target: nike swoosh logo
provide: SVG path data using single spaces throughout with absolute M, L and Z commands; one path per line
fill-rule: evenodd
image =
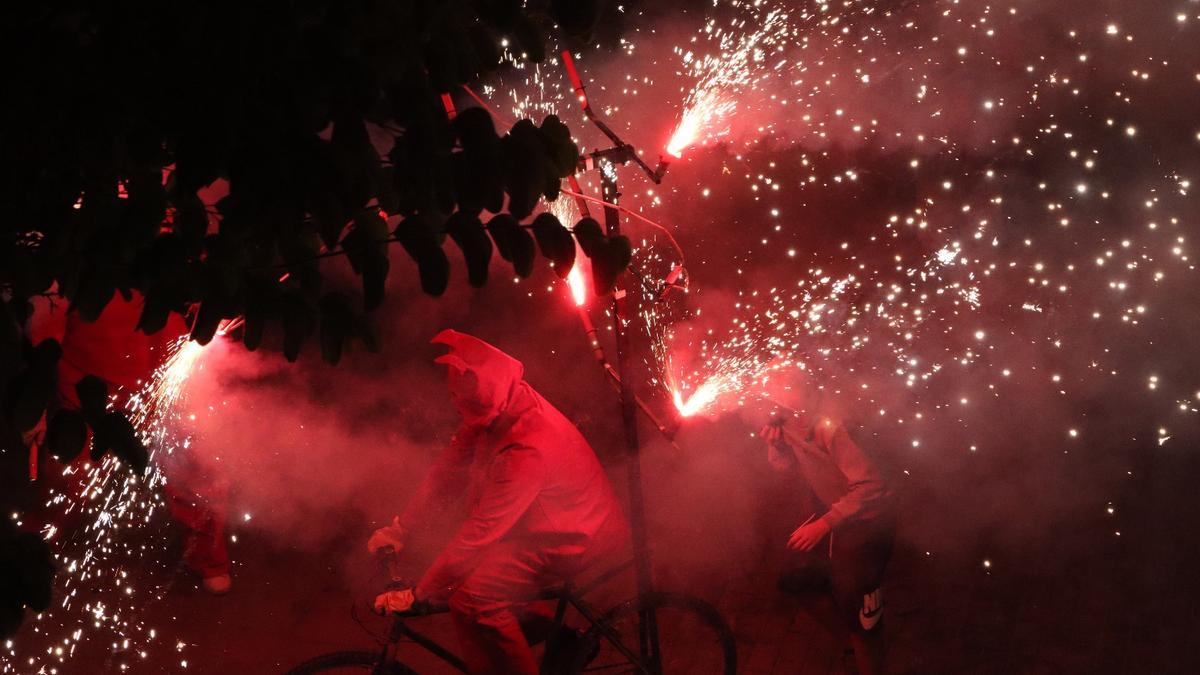
M 871 630 L 881 619 L 884 606 L 883 598 L 879 588 L 863 596 L 863 603 L 860 609 L 859 617 L 860 623 L 864 630 Z
M 859 615 L 860 625 L 866 630 L 870 630 L 879 622 L 882 617 L 882 607 L 881 607 L 870 613 L 867 613 L 860 610 L 860 617 Z

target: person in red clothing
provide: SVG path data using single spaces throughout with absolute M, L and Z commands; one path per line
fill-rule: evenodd
M 88 321 L 69 309 L 66 300 L 35 297 L 34 311 L 30 319 L 29 336 L 34 345 L 48 338 L 56 339 L 63 349 L 58 368 L 58 405 L 77 409 L 80 405 L 75 388 L 76 383 L 87 374 L 95 375 L 106 382 L 112 390 L 121 389 L 136 391 L 142 380 L 152 373 L 169 341 L 186 331 L 177 315 L 174 322 L 155 335 L 147 336 L 137 328 L 142 308 L 141 296 L 135 293 L 129 301 L 116 293 L 95 322 Z
M 465 497 L 470 508 L 466 520 L 414 589 L 386 592 L 376 599 L 377 611 L 405 611 L 418 602 L 449 604 L 470 673 L 536 674 L 537 670 L 521 621 L 529 603 L 542 587 L 576 574 L 604 555 L 619 549 L 626 543 L 627 525 L 608 479 L 591 447 L 571 422 L 523 380 L 523 364 L 486 342 L 452 330 L 441 331 L 432 342 L 450 346 L 450 352 L 435 361 L 447 366 L 449 390 L 463 423 L 399 517 L 372 535 L 367 546 L 372 553 L 388 548 L 401 552 L 412 532 L 430 519 L 432 512 L 454 497 Z
M 881 621 L 883 606 L 880 584 L 893 547 L 895 522 L 891 493 L 875 463 L 851 438 L 843 425 L 829 418 L 799 415 L 788 424 L 779 419 L 759 431 L 768 444 L 768 462 L 776 471 L 797 476 L 806 482 L 815 500 L 814 509 L 793 532 L 788 541 L 789 559 L 778 585 L 786 592 L 803 593 L 817 586 L 831 590 L 835 605 L 846 624 L 860 675 L 874 675 L 882 672 L 884 649 Z
M 107 383 L 110 393 L 127 396 L 138 391 L 166 356 L 167 347 L 187 330 L 181 318 L 173 313 L 167 326 L 154 335 L 147 335 L 138 329 L 143 302 L 142 296 L 135 292 L 129 300 L 116 293 L 94 323 L 69 310 L 66 302 L 39 297 L 30 321 L 29 334 L 34 344 L 51 337 L 60 343 L 63 351 L 58 364 L 58 389 L 54 406 L 77 408 L 81 405 L 74 385 L 87 375 L 95 375 Z M 180 461 L 166 468 L 169 480 L 166 491 L 172 516 L 187 529 L 184 556 L 184 564 L 202 580 L 203 589 L 214 594 L 227 593 L 231 585 L 230 566 L 224 539 L 225 507 L 228 485 L 224 478 Z M 37 437 L 45 428 L 45 419 L 26 439 L 36 451 Z

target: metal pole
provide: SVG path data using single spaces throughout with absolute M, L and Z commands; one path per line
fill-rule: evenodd
M 615 335 L 617 368 L 620 380 L 620 393 L 621 409 L 628 454 L 627 460 L 630 503 L 630 522 L 635 561 L 635 574 L 639 596 L 652 591 L 652 563 L 648 544 L 636 411 L 636 399 L 631 384 L 633 380 L 630 357 L 630 340 L 626 324 L 628 300 L 622 274 L 613 292 L 613 326 Z M 613 163 L 605 161 L 600 168 L 603 199 L 609 204 L 604 207 L 606 232 L 610 237 L 620 234 L 620 211 L 615 207 L 620 197 L 616 180 L 616 167 Z M 656 672 L 660 671 L 657 624 L 654 609 L 645 609 L 639 612 L 639 643 L 643 657 L 649 657 Z
M 591 320 L 585 307 L 578 307 L 578 314 L 595 358 L 618 393 L 621 393 L 621 376 L 615 367 L 609 363 L 599 340 L 598 332 Z M 673 439 L 678 430 L 678 424 L 662 420 L 648 403 L 635 393 L 634 398 L 636 405 L 641 411 L 655 426 L 663 436 L 676 450 L 680 449 Z

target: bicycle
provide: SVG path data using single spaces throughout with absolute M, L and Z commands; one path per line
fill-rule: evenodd
M 586 595 L 633 567 L 631 560 L 610 569 L 579 588 L 570 581 L 543 590 L 535 599 L 557 601 L 553 626 L 543 656 L 541 669 L 543 674 L 600 672 L 633 673 L 656 675 L 683 673 L 735 675 L 737 662 L 736 645 L 732 631 L 716 608 L 706 601 L 686 594 L 652 591 L 634 597 L 601 612 L 585 599 Z M 466 672 L 466 663 L 451 650 L 409 625 L 408 620 L 449 612 L 447 606 L 435 606 L 391 615 L 394 621 L 378 651 L 337 651 L 314 657 L 288 671 L 286 675 L 312 675 L 344 672 L 371 673 L 375 675 L 410 675 L 416 672 L 397 659 L 400 645 L 412 644 L 424 649 L 458 671 Z M 588 646 L 574 651 L 570 663 L 550 665 L 551 655 L 558 657 L 556 650 L 560 636 L 572 630 L 565 624 L 567 609 L 571 608 L 589 624 L 579 636 L 578 644 Z M 647 613 L 657 618 L 658 631 L 643 631 L 640 622 Z M 638 644 L 631 646 L 625 640 L 636 635 Z

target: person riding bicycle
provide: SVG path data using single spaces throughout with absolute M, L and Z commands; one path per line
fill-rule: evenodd
M 391 525 L 375 530 L 368 542 L 368 551 L 403 550 L 412 531 L 428 521 L 435 510 L 454 497 L 465 497 L 470 508 L 466 520 L 414 589 L 384 592 L 374 601 L 377 612 L 404 612 L 418 603 L 448 603 L 470 673 L 537 673 L 537 668 L 522 626 L 525 622 L 526 606 L 544 587 L 574 575 L 627 542 L 627 524 L 611 486 L 592 448 L 570 421 L 524 381 L 522 363 L 480 339 L 452 330 L 443 330 L 431 342 L 449 346 L 450 351 L 434 361 L 446 365 L 452 400 L 463 423 L 404 509 Z
M 802 594 L 816 587 L 831 590 L 836 607 L 845 620 L 860 675 L 871 675 L 882 672 L 883 656 L 881 579 L 891 554 L 895 533 L 895 519 L 891 493 L 874 461 L 851 438 L 842 424 L 828 417 L 800 415 L 789 424 L 778 418 L 760 431 L 768 446 L 768 462 L 776 471 L 800 476 L 808 485 L 819 505 L 793 532 L 788 540 L 789 559 L 778 585 L 783 591 Z

